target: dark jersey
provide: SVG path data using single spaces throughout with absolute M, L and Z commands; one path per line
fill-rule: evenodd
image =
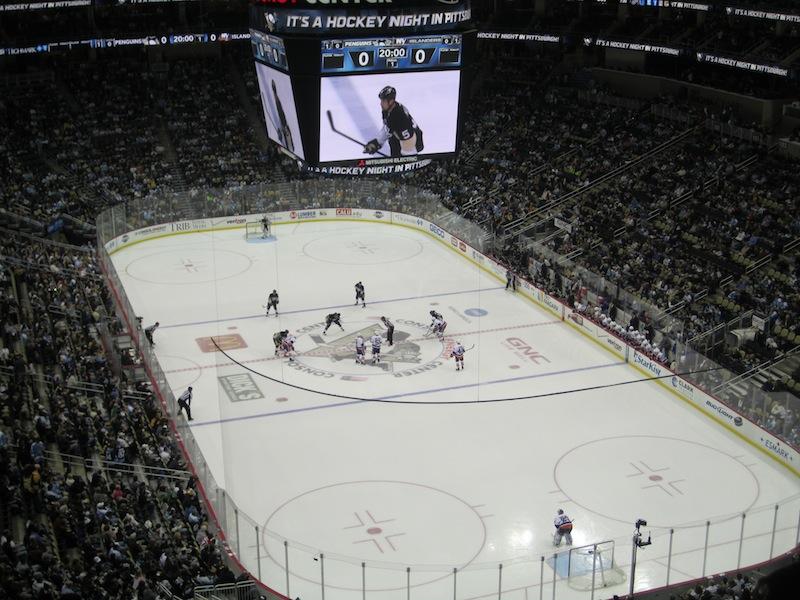
M 279 299 L 277 293 L 272 293 L 269 295 L 268 302 L 270 304 L 278 304 Z
M 414 120 L 405 106 L 397 102 L 389 111 L 382 111 L 382 118 L 384 126 L 384 134 L 388 140 L 390 136 L 400 140 L 408 140 L 413 136 L 418 128 Z
M 329 325 L 333 323 L 339 324 L 340 318 L 340 313 L 331 313 L 326 316 L 326 325 Z
M 364 294 L 364 288 L 363 284 L 360 284 L 360 283 L 355 285 L 355 289 L 357 296 L 363 296 Z
M 285 112 L 282 106 L 282 104 L 276 92 L 273 93 L 278 114 L 279 124 L 278 123 L 279 131 L 279 135 L 282 139 L 284 144 L 289 151 L 294 151 L 294 146 L 290 128 L 289 127 Z

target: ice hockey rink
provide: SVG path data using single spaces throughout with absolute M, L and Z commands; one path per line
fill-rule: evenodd
M 157 357 L 176 396 L 194 386 L 192 431 L 216 479 L 239 508 L 260 527 L 257 534 L 242 520 L 236 541 L 241 561 L 268 585 L 285 594 L 287 554 L 290 595 L 308 600 L 324 597 L 341 600 L 404 598 L 424 599 L 497 597 L 512 598 L 590 598 L 567 584 L 553 555 L 553 518 L 560 507 L 574 520 L 574 546 L 614 540 L 616 564 L 628 574 L 634 521 L 646 518 L 653 544 L 637 553 L 636 590 L 665 585 L 671 532 L 670 583 L 755 563 L 795 546 L 800 512 L 798 478 L 767 456 L 641 374 L 549 313 L 504 288 L 504 284 L 432 237 L 400 226 L 352 222 L 277 225 L 275 241 L 246 241 L 243 229 L 169 236 L 129 246 L 111 256 L 129 298 L 144 324 L 162 323 L 155 335 Z M 377 366 L 354 364 L 353 338 L 381 329 L 381 315 L 395 322 L 394 346 L 383 345 L 383 361 Z M 285 328 L 297 335 L 297 364 L 273 356 L 272 334 Z M 448 324 L 444 342 L 426 334 L 430 309 L 442 313 Z M 467 348 L 465 371 L 456 371 L 448 349 L 458 340 Z M 262 306 L 273 287 L 280 293 L 280 316 L 265 317 Z M 629 579 L 594 593 L 598 599 L 628 592 Z M 323 337 L 325 314 L 340 311 L 344 332 L 334 325 Z M 353 285 L 360 280 L 365 284 L 367 307 L 354 305 Z M 212 337 L 226 350 L 217 352 Z

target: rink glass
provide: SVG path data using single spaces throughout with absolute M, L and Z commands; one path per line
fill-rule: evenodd
M 343 181 L 323 180 L 259 185 L 225 189 L 208 189 L 131 199 L 106 210 L 97 219 L 98 255 L 124 323 L 142 354 L 145 369 L 199 485 L 213 523 L 232 560 L 270 588 L 263 591 L 270 597 L 293 596 L 305 591 L 303 597 L 336 598 L 341 587 L 359 591 L 364 599 L 376 592 L 372 581 L 387 582 L 404 597 L 466 598 L 481 594 L 518 598 L 606 598 L 603 590 L 577 591 L 544 566 L 550 556 L 520 556 L 502 563 L 473 563 L 462 571 L 455 565 L 405 565 L 355 559 L 326 553 L 264 530 L 262 524 L 232 501 L 235 494 L 217 481 L 184 419 L 175 419 L 177 404 L 164 372 L 146 340 L 104 244 L 130 231 L 158 224 L 200 218 L 259 214 L 279 211 L 343 207 L 402 212 L 428 220 L 486 254 L 492 254 L 493 234 L 447 209 L 435 195 L 415 188 L 383 181 Z M 796 501 L 786 505 L 760 506 L 746 514 L 730 515 L 687 529 L 653 532 L 669 542 L 667 554 L 661 557 L 663 565 L 641 582 L 637 576 L 636 589 L 659 587 L 685 579 L 683 571 L 702 562 L 705 575 L 731 570 L 769 560 L 797 545 L 800 525 Z M 570 267 L 573 278 L 564 277 L 562 295 L 578 277 L 591 298 L 612 291 L 620 300 L 620 319 L 644 308 L 652 314 L 660 335 L 673 342 L 686 370 L 717 365 L 681 338 L 679 322 L 595 274 L 580 267 L 529 239 L 519 240 L 533 251 L 532 267 L 545 258 Z M 767 393 L 733 373 L 721 368 L 711 376 L 686 377 L 693 383 L 715 393 L 749 418 L 781 437 L 788 436 L 791 423 L 769 418 L 782 408 L 796 414 L 800 412 L 800 400 L 788 394 Z M 617 542 L 614 561 L 630 575 L 629 545 Z M 746 394 L 734 397 L 726 394 L 727 381 L 746 389 Z M 225 357 L 216 353 L 217 372 L 224 372 Z M 223 435 L 223 465 L 232 441 Z M 746 325 L 747 314 L 730 327 Z M 416 584 L 422 581 L 430 582 L 419 589 Z M 272 558 L 264 557 L 268 547 Z M 225 333 L 220 324 L 217 335 Z

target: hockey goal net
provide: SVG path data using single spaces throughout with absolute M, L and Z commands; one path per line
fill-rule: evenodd
M 250 221 L 246 223 L 246 239 L 268 237 L 272 236 L 271 224 L 268 219 L 265 224 L 263 220 L 259 220 L 255 221 Z
M 572 588 L 579 590 L 589 590 L 613 586 L 623 583 L 626 578 L 624 572 L 616 564 L 614 540 L 610 540 L 582 546 L 570 548 L 566 556 L 567 562 L 566 566 L 568 583 Z

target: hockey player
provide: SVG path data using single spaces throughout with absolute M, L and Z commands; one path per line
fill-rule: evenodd
M 187 420 L 192 421 L 193 419 L 191 415 L 191 403 L 193 395 L 192 387 L 190 385 L 186 391 L 177 398 L 178 408 L 179 406 L 176 416 L 181 414 L 182 410 L 186 412 Z
M 371 344 L 372 348 L 372 364 L 375 364 L 380 361 L 380 353 L 382 341 L 382 338 L 379 330 L 375 330 L 373 335 L 370 339 Z
M 463 370 L 464 366 L 464 356 L 465 350 L 463 346 L 460 342 L 456 342 L 455 346 L 453 347 L 451 356 L 455 357 L 456 370 Z
M 277 291 L 273 290 L 269 295 L 267 302 L 266 309 L 266 316 L 269 316 L 270 309 L 274 307 L 276 317 L 278 314 L 278 309 L 279 297 Z
M 391 86 L 385 86 L 378 95 L 382 112 L 382 118 L 383 126 L 374 139 L 370 140 L 364 147 L 364 154 L 375 154 L 388 140 L 391 157 L 396 157 L 419 154 L 424 149 L 423 133 L 414 120 L 406 107 L 396 101 L 396 89 Z
M 573 544 L 571 533 L 573 526 L 571 519 L 566 515 L 562 509 L 558 509 L 557 514 L 554 520 L 555 531 L 553 543 L 556 547 L 560 546 L 562 537 L 566 538 L 566 543 L 569 547 Z
M 426 330 L 426 335 L 433 332 L 435 324 L 437 320 L 443 320 L 443 316 L 435 310 L 431 310 L 429 313 L 432 319 L 427 331 Z
M 271 84 L 272 92 L 278 116 L 279 123 L 275 124 L 278 130 L 277 132 L 279 140 L 289 151 L 294 152 L 294 145 L 291 131 L 289 127 L 285 112 L 282 107 L 282 104 L 277 93 L 276 84 L 272 79 Z
M 387 317 L 382 316 L 381 319 L 382 323 L 386 326 L 387 330 L 387 341 L 390 347 L 393 345 L 393 339 L 394 327 L 393 323 L 386 318 Z
M 270 234 L 270 222 L 268 216 L 264 215 L 260 222 L 262 229 L 262 239 L 267 238 Z
M 510 286 L 515 293 L 516 290 L 517 278 L 511 269 L 507 269 L 506 274 L 506 278 L 507 280 L 505 288 L 507 290 Z
M 365 341 L 363 337 L 359 334 L 356 338 L 355 342 L 356 356 L 356 364 L 365 364 Z
M 365 292 L 364 285 L 359 281 L 355 286 L 356 301 L 354 305 L 358 305 L 360 299 L 362 303 L 362 307 L 366 308 L 365 307 Z
M 288 330 L 286 331 L 287 335 L 283 340 L 281 346 L 282 351 L 284 357 L 288 357 L 290 362 L 294 362 L 294 357 L 296 353 L 294 348 L 294 344 L 296 340 L 296 337 L 288 333 Z
M 435 318 L 433 325 L 433 333 L 436 334 L 439 339 L 443 339 L 444 335 L 444 331 L 447 326 L 447 322 L 440 318 Z
M 288 330 L 276 332 L 273 336 L 273 340 L 275 347 L 275 354 L 276 358 L 278 355 L 284 339 L 288 334 Z
M 154 344 L 153 335 L 158 327 L 160 326 L 160 322 L 155 322 L 154 324 L 148 327 L 144 330 L 146 338 L 152 346 Z
M 344 330 L 340 322 L 340 313 L 336 312 L 335 313 L 331 313 L 326 316 L 326 325 L 322 335 L 325 335 L 329 327 L 333 324 L 338 325 L 343 332 Z

